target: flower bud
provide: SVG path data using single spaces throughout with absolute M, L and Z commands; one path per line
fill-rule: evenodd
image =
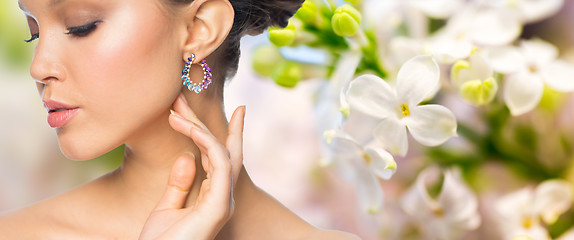
M 361 0 L 345 0 L 355 6 L 362 4 L 363 1 Z
M 474 80 L 468 81 L 462 84 L 460 88 L 460 92 L 462 97 L 467 101 L 473 104 L 478 106 L 488 104 L 493 100 L 497 93 L 498 89 L 498 85 L 495 79 L 491 77 L 483 81 L 479 80 Z
M 263 45 L 265 46 L 258 47 L 253 54 L 252 63 L 253 68 L 256 73 L 261 76 L 266 77 L 271 77 L 274 71 L 281 62 L 285 61 L 280 53 L 277 48 L 270 45 Z
M 272 77 L 275 82 L 279 85 L 288 88 L 294 88 L 297 84 L 302 78 L 303 73 L 302 68 L 299 64 L 294 62 L 287 61 L 280 64 L 275 70 Z
M 332 26 L 333 30 L 336 34 L 340 36 L 347 37 L 352 36 L 356 34 L 360 28 L 361 19 L 362 17 L 360 12 L 356 9 L 350 5 L 346 4 L 336 9 L 334 14 L 332 18 Z
M 316 5 L 313 1 L 308 0 L 303 3 L 300 9 L 296 12 L 295 16 L 302 21 L 306 23 L 309 23 L 315 21 L 316 17 L 317 17 L 318 9 Z
M 288 26 L 284 28 L 279 28 L 273 27 L 269 28 L 269 40 L 275 45 L 279 47 L 286 46 L 287 46 L 293 43 L 295 39 L 296 34 L 296 30 L 295 26 L 291 20 L 290 19 Z

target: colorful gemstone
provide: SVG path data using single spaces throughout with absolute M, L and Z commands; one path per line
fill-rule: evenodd
M 182 71 L 182 75 L 181 79 L 183 80 L 183 85 L 187 87 L 191 91 L 198 93 L 202 91 L 207 89 L 212 82 L 212 72 L 206 60 L 201 60 L 201 66 L 203 69 L 204 76 L 201 83 L 193 83 L 189 76 L 191 64 L 192 65 L 197 57 L 193 54 L 191 54 L 191 57 L 188 57 L 183 70 Z

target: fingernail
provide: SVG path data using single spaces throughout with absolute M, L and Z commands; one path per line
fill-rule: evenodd
M 174 110 L 170 109 L 170 113 L 175 116 L 179 118 L 184 119 L 183 117 L 176 112 Z
M 193 127 L 197 130 L 203 130 L 203 128 L 196 123 L 195 122 L 191 122 Z

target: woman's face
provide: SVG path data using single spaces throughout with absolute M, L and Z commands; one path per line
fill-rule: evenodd
M 84 160 L 94 158 L 142 135 L 158 126 L 167 124 L 168 110 L 181 89 L 180 72 L 183 65 L 181 48 L 174 21 L 169 18 L 160 1 L 120 0 L 20 0 L 20 4 L 27 16 L 32 35 L 39 33 L 36 49 L 30 71 L 32 76 L 36 80 L 39 91 L 47 105 L 58 108 L 58 104 L 49 103 L 55 101 L 78 109 L 49 114 L 50 123 L 56 129 L 62 152 L 71 159 Z

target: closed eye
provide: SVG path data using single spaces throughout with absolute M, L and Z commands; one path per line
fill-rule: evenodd
M 86 36 L 96 29 L 97 25 L 103 21 L 99 20 L 96 20 L 98 21 L 94 21 L 85 25 L 75 27 L 71 27 L 67 28 L 68 32 L 66 32 L 66 34 L 70 34 L 78 37 L 82 37 Z

